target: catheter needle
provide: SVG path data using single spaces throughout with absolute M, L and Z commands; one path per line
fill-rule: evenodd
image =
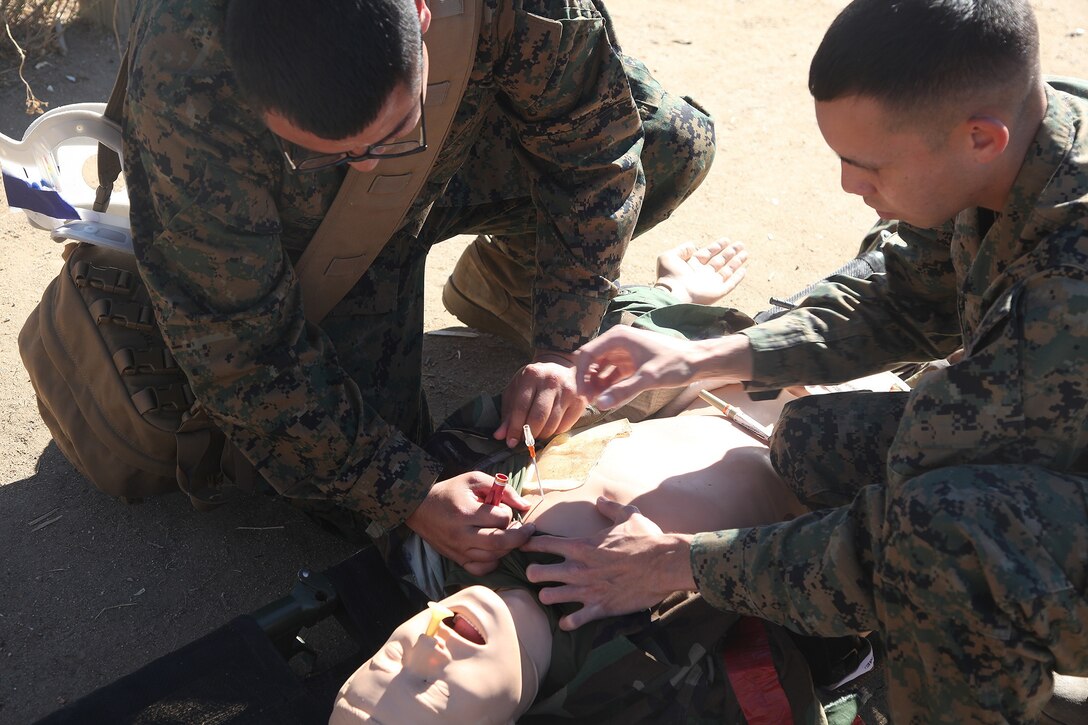
M 726 402 L 704 389 L 699 392 L 699 397 L 712 406 L 723 413 L 725 417 L 751 436 L 765 445 L 769 444 L 769 435 L 766 428 L 753 418 L 738 408 Z

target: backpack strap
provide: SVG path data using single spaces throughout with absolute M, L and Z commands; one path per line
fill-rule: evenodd
M 318 323 L 347 293 L 364 274 L 386 243 L 400 227 L 429 174 L 446 140 L 467 85 L 478 41 L 483 2 L 479 0 L 429 0 L 433 20 L 425 38 L 429 57 L 430 75 L 426 97 L 429 144 L 427 151 L 407 157 L 382 160 L 373 171 L 362 173 L 350 168 L 329 211 L 295 266 L 300 281 L 304 308 L 309 322 Z
M 429 0 L 433 20 L 426 36 L 430 75 L 426 99 L 431 141 L 426 152 L 402 158 L 383 160 L 376 170 L 362 174 L 350 168 L 330 209 L 296 264 L 308 321 L 318 323 L 362 277 L 385 244 L 399 228 L 427 178 L 447 138 L 469 79 L 479 34 L 483 4 L 482 0 Z M 99 185 L 93 210 L 105 213 L 122 164 L 117 153 L 100 144 L 98 156 Z M 120 125 L 127 84 L 129 53 L 127 49 L 103 115 Z
M 122 169 L 120 157 L 116 151 L 100 143 L 97 156 L 97 166 L 99 183 L 93 208 L 95 212 L 106 213 L 115 183 Z M 127 87 L 129 51 L 127 47 L 121 61 L 116 80 L 102 116 L 120 126 L 122 122 L 123 103 Z

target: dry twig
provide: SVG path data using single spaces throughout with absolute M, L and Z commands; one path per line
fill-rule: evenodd
M 108 606 L 101 609 L 95 616 L 92 621 L 96 620 L 104 613 L 109 610 L 121 608 L 126 607 L 136 606 L 136 603 L 123 603 L 119 604 Z

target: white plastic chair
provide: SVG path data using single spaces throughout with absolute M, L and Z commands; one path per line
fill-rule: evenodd
M 128 213 L 129 204 L 122 177 L 117 179 L 107 212 L 96 212 L 93 208 L 97 187 L 97 156 L 99 142 L 121 153 L 121 131 L 117 125 L 103 117 L 105 103 L 80 103 L 59 107 L 44 114 L 30 124 L 19 142 L 0 133 L 0 166 L 9 207 L 23 211 L 33 225 L 49 231 L 55 241 L 76 240 L 132 252 Z

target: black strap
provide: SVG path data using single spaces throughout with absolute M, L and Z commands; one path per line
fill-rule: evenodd
M 115 183 L 121 171 L 121 160 L 118 152 L 100 143 L 97 158 L 99 184 L 93 208 L 96 212 L 103 213 L 107 210 Z M 128 66 L 129 53 L 127 49 L 121 61 L 116 80 L 103 114 L 105 118 L 120 124 L 122 120 L 123 103 L 127 88 Z

